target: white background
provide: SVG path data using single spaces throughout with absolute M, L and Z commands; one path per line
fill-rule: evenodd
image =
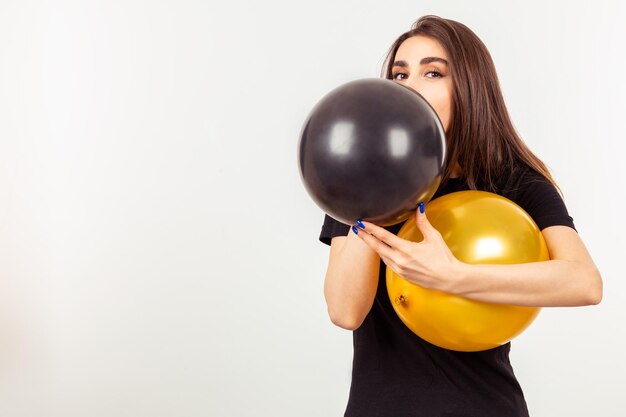
M 351 333 L 332 326 L 327 317 L 321 288 L 329 249 L 317 241 L 323 216 L 302 187 L 296 164 L 297 141 L 304 118 L 324 93 L 349 80 L 377 76 L 387 48 L 419 15 L 434 14 L 464 22 L 482 38 L 493 55 L 513 121 L 529 145 L 549 165 L 563 190 L 569 211 L 604 277 L 604 302 L 594 307 L 545 309 L 535 323 L 513 343 L 511 358 L 534 417 L 623 416 L 626 291 L 623 269 L 625 241 L 624 149 L 626 9 L 623 2 L 377 1 L 139 1 L 0 1 L 0 416 L 342 416 L 348 394 L 352 349 Z

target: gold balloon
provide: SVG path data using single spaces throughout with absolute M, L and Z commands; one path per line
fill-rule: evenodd
M 532 218 L 517 204 L 499 195 L 482 191 L 461 191 L 445 195 L 430 202 L 427 206 L 427 213 L 430 223 L 438 230 L 456 258 L 465 263 L 478 264 L 513 264 L 549 260 L 549 255 L 543 236 Z M 478 351 L 494 348 L 511 340 L 530 325 L 539 312 L 540 308 L 480 302 L 434 290 L 425 289 L 403 279 L 388 267 L 386 273 L 387 290 L 392 304 L 400 319 L 416 334 L 427 341 L 443 348 L 460 351 Z M 419 243 L 423 238 L 416 225 L 415 216 L 411 216 L 399 231 L 398 236 Z

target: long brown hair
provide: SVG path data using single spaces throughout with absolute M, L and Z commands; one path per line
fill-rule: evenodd
M 448 54 L 453 85 L 452 102 L 452 118 L 447 137 L 447 157 L 445 162 L 442 184 L 446 183 L 457 161 L 462 169 L 462 174 L 471 189 L 476 189 L 478 184 L 483 184 L 488 190 L 496 191 L 500 181 L 514 170 L 521 162 L 542 175 L 558 188 L 546 165 L 527 147 L 513 126 L 503 98 L 493 60 L 484 43 L 466 26 L 458 22 L 436 16 L 428 15 L 420 18 L 412 25 L 410 30 L 399 36 L 391 46 L 382 67 L 381 76 L 392 80 L 392 68 L 396 53 L 403 41 L 413 36 L 419 35 L 428 37 L 438 41 Z

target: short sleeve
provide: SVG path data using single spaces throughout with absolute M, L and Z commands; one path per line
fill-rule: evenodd
M 573 219 L 569 214 L 562 197 L 554 185 L 542 175 L 534 171 L 530 171 L 522 184 L 517 203 L 531 216 L 541 231 L 542 230 L 551 226 L 561 225 L 570 227 L 576 231 Z
M 321 232 L 319 236 L 319 240 L 323 243 L 330 245 L 332 238 L 336 236 L 346 236 L 350 230 L 350 226 L 340 222 L 325 214 L 324 222 L 322 226 Z

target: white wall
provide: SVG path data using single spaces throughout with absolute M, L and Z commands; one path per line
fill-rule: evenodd
M 118 0 L 96 1 L 0 1 L 0 416 L 334 416 L 343 414 L 349 385 L 351 334 L 332 326 L 326 316 L 322 285 L 328 248 L 317 241 L 323 215 L 306 194 L 297 172 L 296 145 L 303 120 L 316 101 L 342 82 L 376 75 L 389 44 L 421 14 L 436 14 L 466 23 L 484 40 L 493 55 L 514 121 L 529 145 L 548 163 L 562 186 L 569 211 L 604 277 L 605 297 L 597 307 L 548 309 L 513 345 L 512 360 L 534 417 L 619 416 L 624 390 L 626 287 L 623 271 L 625 239 L 623 164 L 626 56 L 624 50 L 626 8 L 619 0 L 586 2 L 400 1 L 235 2 Z

